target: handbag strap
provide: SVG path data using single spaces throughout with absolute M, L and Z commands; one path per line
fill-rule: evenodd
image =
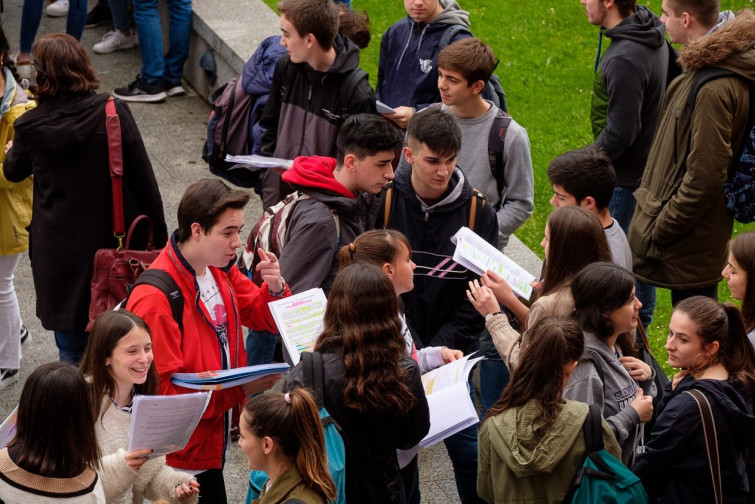
M 118 250 L 122 249 L 125 232 L 122 182 L 123 174 L 122 139 L 120 120 L 115 107 L 114 99 L 111 95 L 105 105 L 106 117 L 106 125 L 111 183 L 113 212 L 113 229 L 115 238 L 118 240 Z
M 715 504 L 723 504 L 720 464 L 716 428 L 714 419 L 711 407 L 707 398 L 702 392 L 693 389 L 684 391 L 693 397 L 697 404 L 701 414 L 705 440 L 714 492 Z

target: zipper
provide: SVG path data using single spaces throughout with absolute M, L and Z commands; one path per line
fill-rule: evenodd
M 307 100 L 307 105 L 305 108 L 305 113 L 304 118 L 302 122 L 302 129 L 300 145 L 297 157 L 302 155 L 303 148 L 304 144 L 304 140 L 306 128 L 306 122 L 311 100 L 312 92 L 312 85 L 310 81 L 309 86 Z

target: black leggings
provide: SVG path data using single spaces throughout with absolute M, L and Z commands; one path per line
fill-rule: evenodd
M 222 469 L 211 469 L 200 473 L 195 476 L 195 477 L 200 486 L 198 504 L 227 504 L 227 497 Z

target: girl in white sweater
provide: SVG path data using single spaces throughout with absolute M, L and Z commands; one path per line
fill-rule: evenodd
M 140 504 L 145 500 L 166 499 L 173 504 L 179 501 L 193 504 L 197 502 L 198 484 L 190 474 L 178 472 L 167 466 L 165 456 L 149 459 L 150 448 L 126 452 L 128 444 L 132 401 L 135 394 L 153 395 L 157 389 L 157 373 L 152 363 L 153 359 L 151 337 L 148 326 L 141 318 L 125 310 L 106 311 L 98 317 L 93 326 L 81 365 L 81 369 L 90 383 L 95 410 L 99 412 L 95 426 L 98 441 L 103 457 L 101 462 L 103 486 L 108 503 Z

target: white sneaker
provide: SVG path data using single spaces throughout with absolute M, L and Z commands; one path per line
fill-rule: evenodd
M 67 16 L 69 9 L 69 0 L 56 0 L 56 1 L 47 6 L 45 11 L 48 16 L 55 17 L 60 17 Z
M 93 47 L 93 52 L 100 54 L 107 54 L 115 51 L 133 48 L 137 43 L 135 34 L 132 32 L 127 36 L 117 30 L 106 32 L 100 42 L 96 43 Z

